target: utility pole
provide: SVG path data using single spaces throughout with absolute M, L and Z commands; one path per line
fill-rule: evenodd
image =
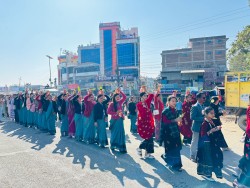
M 120 72 L 118 66 L 116 70 L 117 82 L 119 88 L 120 86 Z
M 51 69 L 50 60 L 53 59 L 51 56 L 47 55 L 45 56 L 49 58 L 49 63 L 50 75 L 49 82 L 51 87 L 52 87 L 51 76 Z
M 22 80 L 20 76 L 19 79 L 19 90 L 21 85 L 21 80 Z

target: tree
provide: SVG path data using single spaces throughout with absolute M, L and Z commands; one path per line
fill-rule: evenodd
M 242 31 L 237 34 L 237 37 L 235 41 L 233 42 L 231 47 L 228 52 L 227 57 L 228 55 L 229 67 L 230 71 L 250 71 L 250 25 L 248 25 Z

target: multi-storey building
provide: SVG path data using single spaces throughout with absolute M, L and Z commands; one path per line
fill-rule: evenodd
M 225 35 L 221 36 L 217 36 L 197 38 L 191 38 L 189 41 L 189 47 L 180 49 L 162 51 L 161 55 L 162 57 L 162 69 L 161 76 L 165 83 L 170 84 L 178 84 L 178 88 L 184 89 L 187 87 L 197 87 L 200 89 L 209 89 L 213 87 L 217 84 L 222 84 L 224 78 L 224 74 L 227 70 L 226 57 L 226 43 L 227 39 Z
M 100 44 L 91 44 L 86 46 L 80 45 L 78 47 L 78 56 L 68 53 L 65 55 L 57 57 L 59 61 L 58 70 L 58 81 L 60 85 L 64 85 L 75 84 L 75 87 L 79 85 L 82 88 L 104 87 L 108 90 L 112 90 L 119 85 L 122 85 L 125 91 L 130 92 L 133 90 L 137 90 L 139 85 L 138 80 L 140 73 L 140 41 L 138 35 L 138 28 L 133 28 L 126 30 L 121 30 L 119 22 L 113 22 L 111 23 L 101 23 L 99 26 L 99 30 Z

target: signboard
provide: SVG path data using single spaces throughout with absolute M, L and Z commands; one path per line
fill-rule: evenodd
M 117 77 L 117 76 L 102 77 L 99 76 L 97 77 L 96 78 L 97 83 L 99 80 L 99 82 L 106 81 L 113 81 L 111 82 L 116 81 L 118 80 Z M 125 81 L 123 80 L 130 81 L 134 81 L 134 77 L 132 76 L 119 76 L 120 83 L 121 82 Z

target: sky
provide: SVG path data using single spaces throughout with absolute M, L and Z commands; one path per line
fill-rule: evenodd
M 230 49 L 230 44 L 235 40 L 237 33 L 250 23 L 250 8 L 248 0 L 148 0 L 128 0 L 124 1 L 118 0 L 36 0 L 0 0 L 0 86 L 19 84 L 19 78 L 21 78 L 21 84 L 27 83 L 36 84 L 47 84 L 49 79 L 49 66 L 47 54 L 54 58 L 51 61 L 52 79 L 57 78 L 57 68 L 58 62 L 57 58 L 62 48 L 76 53 L 79 44 L 99 43 L 99 23 L 119 21 L 123 29 L 127 29 L 133 27 L 138 27 L 140 39 L 141 69 L 142 76 L 155 77 L 161 72 L 161 52 L 164 50 L 187 47 L 188 39 L 192 38 L 219 35 L 226 35 L 229 39 L 226 46 Z

